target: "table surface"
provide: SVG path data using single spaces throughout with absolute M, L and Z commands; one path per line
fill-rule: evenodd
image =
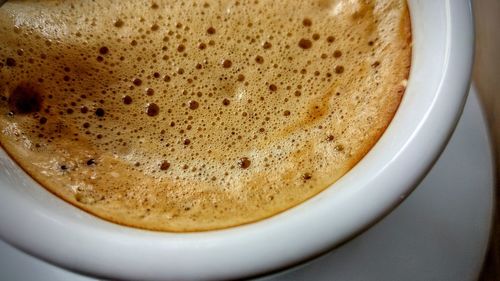
M 477 0 L 473 2 L 476 27 L 476 54 L 474 72 L 474 79 L 479 91 L 480 97 L 483 102 L 496 150 L 496 159 L 497 167 L 500 167 L 500 78 L 500 41 L 500 33 L 498 30 L 500 26 L 500 0 Z M 492 236 L 491 247 L 481 280 L 486 281 L 500 280 L 500 213 L 497 211 L 494 230 Z M 500 198 L 500 194 L 497 184 L 496 194 L 497 203 Z M 496 168 L 497 180 L 500 176 L 500 169 Z

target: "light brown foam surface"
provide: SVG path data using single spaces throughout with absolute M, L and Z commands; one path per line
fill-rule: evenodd
M 300 203 L 328 187 L 357 163 L 375 143 L 392 119 L 403 93 L 410 66 L 411 38 L 409 17 L 404 0 L 224 1 L 9 1 L 0 10 L 0 144 L 17 162 L 47 189 L 69 202 L 100 217 L 125 225 L 162 231 L 193 231 L 223 228 L 256 221 L 274 215 Z

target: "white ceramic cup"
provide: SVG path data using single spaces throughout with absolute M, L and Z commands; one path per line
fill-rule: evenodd
M 413 53 L 411 71 L 406 92 L 396 115 L 383 136 L 368 154 L 349 172 L 332 186 L 306 202 L 274 217 L 250 224 L 224 230 L 195 233 L 161 233 L 120 226 L 90 215 L 54 196 L 34 181 L 0 149 L 0 237 L 21 250 L 57 265 L 76 271 L 102 277 L 141 280 L 189 280 L 200 279 L 215 280 L 241 278 L 264 274 L 297 264 L 331 249 L 372 225 L 398 205 L 412 190 L 428 171 L 443 149 L 460 116 L 468 88 L 473 54 L 473 22 L 469 0 L 409 0 L 413 39 Z

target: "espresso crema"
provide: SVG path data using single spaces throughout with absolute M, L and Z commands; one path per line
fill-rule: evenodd
M 274 1 L 270 0 L 170 1 L 58 1 L 10 1 L 0 8 L 0 144 L 14 160 L 45 188 L 70 203 L 101 218 L 121 224 L 146 229 L 178 232 L 220 229 L 257 221 L 277 214 L 305 201 L 328 187 L 355 165 L 374 145 L 391 121 L 403 95 L 410 67 L 411 45 L 410 20 L 405 0 L 342 0 Z

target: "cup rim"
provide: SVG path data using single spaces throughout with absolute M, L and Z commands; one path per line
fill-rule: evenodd
M 285 212 L 259 222 L 227 229 L 196 233 L 163 233 L 121 226 L 97 218 L 65 202 L 42 188 L 28 176 L 0 149 L 0 201 L 0 237 L 20 249 L 50 262 L 72 270 L 97 276 L 149 280 L 222 279 L 248 277 L 268 272 L 298 263 L 333 248 L 378 221 L 404 200 L 431 167 L 446 144 L 457 122 L 464 104 L 469 84 L 473 57 L 473 24 L 470 0 L 427 1 L 410 0 L 409 5 L 414 43 L 411 71 L 406 92 L 394 118 L 381 138 L 364 158 L 335 184 L 307 201 Z M 19 183 L 14 178 L 23 178 Z

